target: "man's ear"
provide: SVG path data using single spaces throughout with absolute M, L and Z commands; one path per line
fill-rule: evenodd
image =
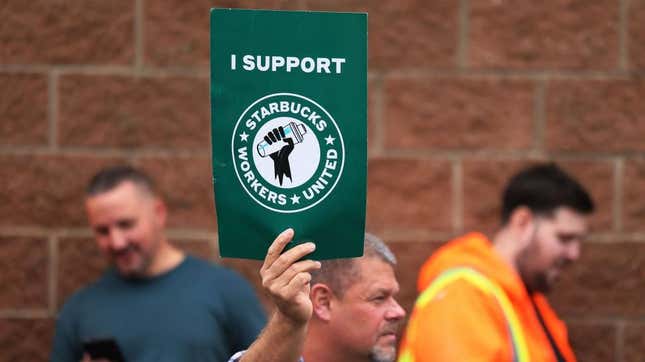
M 166 226 L 167 214 L 167 208 L 165 203 L 162 199 L 158 198 L 157 197 L 154 201 L 154 210 L 156 217 L 157 223 L 158 221 L 159 226 L 164 227 Z
M 508 224 L 519 240 L 519 246 L 523 247 L 529 244 L 534 237 L 536 229 L 536 220 L 535 215 L 527 206 L 521 206 L 513 210 L 510 216 Z
M 317 283 L 312 286 L 310 293 L 310 298 L 312 302 L 314 315 L 319 319 L 323 321 L 328 322 L 331 318 L 332 300 L 334 297 L 333 293 L 329 286 L 321 283 Z

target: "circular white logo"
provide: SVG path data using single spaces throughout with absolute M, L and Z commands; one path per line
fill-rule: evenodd
M 332 191 L 341 177 L 344 164 L 345 149 L 341 133 L 333 117 L 324 108 L 314 101 L 301 95 L 289 93 L 278 93 L 265 96 L 252 103 L 240 116 L 235 126 L 232 139 L 232 157 L 238 179 L 247 194 L 257 203 L 270 210 L 282 213 L 292 213 L 309 209 L 324 200 Z

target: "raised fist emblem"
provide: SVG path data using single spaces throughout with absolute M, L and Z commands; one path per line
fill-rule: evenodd
M 282 185 L 284 176 L 288 177 L 291 181 L 291 170 L 288 158 L 294 148 L 294 142 L 292 138 L 285 135 L 284 127 L 281 126 L 268 132 L 264 137 L 264 139 L 269 146 L 283 140 L 283 146 L 268 155 L 273 160 L 275 177 L 277 177 L 280 185 Z

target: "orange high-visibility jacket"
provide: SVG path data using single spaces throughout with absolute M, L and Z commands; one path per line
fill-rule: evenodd
M 421 268 L 418 284 L 420 294 L 413 311 L 400 349 L 399 362 L 423 362 L 436 361 L 465 362 L 491 361 L 546 362 L 556 361 L 555 355 L 531 302 L 532 298 L 561 353 L 568 362 L 577 361 L 569 344 L 565 325 L 556 315 L 543 295 L 536 293 L 530 296 L 519 276 L 494 250 L 490 241 L 482 234 L 470 233 L 446 244 L 430 257 Z

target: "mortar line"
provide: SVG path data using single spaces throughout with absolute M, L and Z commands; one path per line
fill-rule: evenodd
M 466 69 L 469 65 L 469 31 L 470 25 L 469 21 L 470 9 L 470 0 L 461 0 L 459 5 L 458 14 L 458 31 L 457 46 L 456 61 L 458 69 Z
M 623 157 L 617 158 L 614 164 L 614 181 L 613 190 L 614 194 L 613 201 L 613 221 L 614 231 L 621 232 L 623 231 L 623 226 L 624 188 L 624 174 L 625 162 Z
M 48 149 L 55 152 L 59 150 L 59 88 L 59 74 L 55 69 L 48 73 Z
M 629 4 L 629 0 L 620 0 L 618 5 L 619 7 L 618 42 L 619 46 L 618 61 L 618 68 L 623 71 L 628 69 L 629 65 Z
M 134 32 L 135 56 L 134 61 L 135 73 L 141 74 L 144 67 L 144 47 L 145 33 L 144 35 L 145 27 L 144 0 L 135 0 L 135 9 Z

